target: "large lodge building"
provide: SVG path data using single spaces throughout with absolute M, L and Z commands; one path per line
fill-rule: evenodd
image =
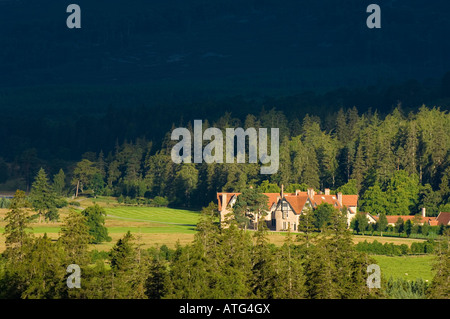
M 282 185 L 280 193 L 264 193 L 268 198 L 268 205 L 267 209 L 268 213 L 264 218 L 269 229 L 275 231 L 286 231 L 289 229 L 292 231 L 297 231 L 300 215 L 310 208 L 314 209 L 319 205 L 325 202 L 340 210 L 346 207 L 348 226 L 356 214 L 357 210 L 358 195 L 344 195 L 340 193 L 333 195 L 330 194 L 330 189 L 325 189 L 324 193 L 316 193 L 312 188 L 304 192 L 298 190 L 294 193 L 284 193 Z M 236 200 L 240 193 L 217 193 L 218 207 L 220 214 L 221 222 L 225 220 L 227 214 L 232 213 L 232 208 Z

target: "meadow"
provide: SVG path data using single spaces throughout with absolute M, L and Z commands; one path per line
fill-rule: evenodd
M 432 267 L 435 257 L 434 255 L 412 256 L 391 256 L 375 255 L 377 256 L 372 256 L 380 267 L 382 276 L 386 279 L 393 278 L 401 278 L 407 280 L 423 279 L 423 280 L 431 282 L 434 275 Z

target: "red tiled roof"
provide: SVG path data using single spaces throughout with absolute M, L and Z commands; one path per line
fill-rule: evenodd
M 450 213 L 446 212 L 440 212 L 436 219 L 439 225 L 443 224 L 444 225 L 449 225 L 450 221 Z
M 417 217 L 414 215 L 388 215 L 386 216 L 388 223 L 393 224 L 395 224 L 400 217 L 405 223 L 408 220 L 415 221 L 413 220 Z M 423 223 L 427 223 L 435 219 L 432 217 L 424 217 L 420 216 L 420 222 Z
M 430 220 L 429 223 L 430 226 L 437 226 L 438 225 L 438 221 L 436 220 Z
M 342 198 L 342 202 L 343 206 L 347 206 L 348 207 L 353 206 L 357 206 L 358 199 L 358 195 L 343 195 Z
M 314 206 L 315 207 L 323 203 L 327 203 L 333 205 L 333 207 L 337 208 L 341 208 L 341 206 L 339 203 L 336 195 L 331 195 L 315 194 L 313 197 L 312 202 Z
M 305 204 L 306 204 L 308 197 L 305 192 L 305 194 L 300 194 L 296 196 L 295 194 L 293 195 L 285 195 L 285 198 L 291 206 L 294 211 L 295 214 L 300 214 L 303 209 Z
M 280 194 L 278 193 L 264 193 L 264 195 L 265 195 L 269 198 L 268 203 L 268 209 L 270 210 L 273 204 L 276 203 L 277 203 L 278 199 L 280 196 Z

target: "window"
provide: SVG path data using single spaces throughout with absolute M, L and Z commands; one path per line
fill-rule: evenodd
M 289 208 L 288 203 L 285 201 L 283 201 L 282 204 L 282 218 L 284 219 L 288 218 L 288 214 Z

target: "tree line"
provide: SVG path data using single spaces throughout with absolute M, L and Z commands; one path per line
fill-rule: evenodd
M 449 210 L 450 184 L 450 115 L 438 108 L 421 107 L 418 111 L 404 115 L 399 107 L 382 119 L 376 112 L 359 115 L 356 108 L 338 111 L 333 125 L 327 129 L 321 118 L 306 115 L 301 123 L 297 118 L 289 120 L 283 112 L 275 110 L 263 111 L 257 116 L 249 114 L 243 122 L 227 113 L 216 122 L 204 124 L 204 128 L 215 127 L 222 129 L 229 127 L 280 127 L 280 167 L 278 172 L 268 177 L 259 174 L 258 164 L 200 164 L 178 165 L 171 162 L 170 151 L 175 142 L 170 140 L 170 131 L 166 136 L 160 149 L 154 150 L 153 143 L 142 139 L 117 145 L 115 150 L 106 156 L 102 153 L 85 153 L 73 170 L 73 184 L 80 182 L 83 188 L 91 189 L 95 193 L 135 198 L 160 196 L 168 198 L 172 204 L 186 206 L 204 206 L 220 191 L 239 192 L 251 185 L 284 185 L 291 188 L 296 185 L 312 187 L 319 191 L 329 187 L 334 192 L 340 191 L 346 194 L 359 194 L 361 199 L 360 210 L 376 214 L 382 213 L 397 215 L 414 213 L 425 207 L 429 216 L 436 216 L 439 211 Z

